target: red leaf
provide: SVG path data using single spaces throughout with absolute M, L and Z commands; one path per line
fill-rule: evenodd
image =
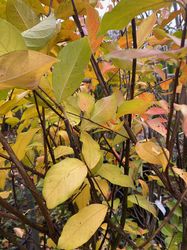
M 155 131 L 159 133 L 163 136 L 165 137 L 167 133 L 167 130 L 163 124 L 163 123 L 167 122 L 167 120 L 163 118 L 156 118 L 154 119 L 148 120 L 146 123 L 147 125 Z
M 156 107 L 151 107 L 147 112 L 146 110 L 146 114 L 149 115 L 157 115 L 166 114 L 167 113 L 166 110 L 162 109 L 164 108 Z

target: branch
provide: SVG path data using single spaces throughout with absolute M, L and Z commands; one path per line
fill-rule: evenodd
M 165 225 L 167 223 L 168 223 L 176 209 L 182 201 L 183 200 L 187 193 L 187 189 L 184 189 L 186 190 L 182 193 L 181 197 L 180 197 L 175 205 L 171 210 L 168 215 L 168 216 L 165 217 L 163 221 L 151 237 L 141 245 L 137 248 L 140 250 L 145 248 L 144 247 L 148 245 L 155 237 L 161 230 Z
M 28 225 L 33 228 L 39 231 L 40 232 L 45 233 L 48 231 L 43 227 L 42 227 L 39 225 L 34 223 L 28 219 L 18 210 L 13 207 L 4 199 L 0 197 L 0 206 L 1 206 L 7 210 L 7 211 L 11 213 L 12 214 L 8 214 L 1 212 L 0 211 L 0 216 L 1 214 L 4 218 L 5 217 L 16 220 L 18 219 L 24 224 Z M 14 216 L 10 215 L 13 214 Z M 14 217 L 15 216 L 17 217 Z
M 34 184 L 28 175 L 22 164 L 19 160 L 10 146 L 6 140 L 1 132 L 0 133 L 0 141 L 6 151 L 11 159 L 12 162 L 14 163 L 23 179 L 27 187 L 31 192 L 37 203 L 39 207 L 41 212 L 45 219 L 48 227 L 49 232 L 49 236 L 56 242 L 58 241 L 58 236 L 55 229 L 50 217 L 49 212 L 45 204 L 41 195 L 42 194 L 39 194 Z
M 92 66 L 96 75 L 100 85 L 102 86 L 105 96 L 107 96 L 111 93 L 110 92 L 107 85 L 106 81 L 104 79 L 100 69 L 92 53 L 91 57 L 90 61 L 91 61 Z M 74 13 L 73 17 L 79 31 L 81 35 L 81 37 L 84 37 L 85 35 L 83 30 L 79 19 L 77 10 L 75 5 L 74 0 L 71 0 L 74 12 Z

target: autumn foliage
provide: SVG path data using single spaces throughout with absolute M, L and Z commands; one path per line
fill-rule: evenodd
M 187 0 L 114 0 L 107 6 L 104 0 L 0 0 L 0 120 L 1 124 L 0 141 L 0 249 L 82 249 L 86 250 L 123 249 L 152 249 L 187 250 L 187 89 L 187 46 L 186 42 L 187 20 Z

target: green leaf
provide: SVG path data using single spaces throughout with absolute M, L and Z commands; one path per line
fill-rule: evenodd
M 119 106 L 117 113 L 117 117 L 120 117 L 124 115 L 131 114 L 141 114 L 145 113 L 148 108 L 153 104 L 151 101 L 147 101 L 140 99 L 131 99 L 133 100 L 125 101 Z
M 80 139 L 81 140 L 83 144 L 82 149 L 82 153 L 85 161 L 89 168 L 92 169 L 95 167 L 100 160 L 102 156 L 102 154 L 100 150 L 99 144 L 94 140 L 92 138 L 88 133 L 82 131 Z
M 107 206 L 100 204 L 92 204 L 82 209 L 76 214 L 71 217 L 67 222 L 64 227 L 58 243 L 58 248 L 67 250 L 74 249 L 84 244 L 85 243 L 92 237 L 103 221 L 106 215 L 107 211 Z
M 90 119 L 94 121 L 95 122 L 102 124 L 105 123 L 113 118 L 116 112 L 117 107 L 117 103 L 116 96 L 114 93 L 113 95 L 106 97 L 103 98 L 97 101 L 96 103 Z
M 99 34 L 104 34 L 109 30 L 113 30 L 122 29 L 127 26 L 130 21 L 135 17 L 143 12 L 150 10 L 156 10 L 161 8 L 166 7 L 169 5 L 168 0 L 137 0 L 121 0 L 113 9 L 112 11 L 105 14 L 101 22 L 101 25 Z
M 118 185 L 124 187 L 129 187 L 134 188 L 133 180 L 132 180 L 130 176 L 126 175 L 124 175 L 119 167 L 115 165 L 109 164 L 103 164 L 101 168 L 97 171 L 96 175 L 100 175 L 102 177 L 106 179 L 110 182 L 115 185 Z
M 139 195 L 129 195 L 128 197 L 128 201 L 133 203 L 141 207 L 149 212 L 153 214 L 154 217 L 156 217 L 156 210 L 154 206 L 143 196 Z
M 9 90 L 1 90 L 0 93 L 0 100 L 2 100 L 6 99 L 6 98 L 8 94 Z
M 70 43 L 67 46 L 61 50 L 58 57 L 61 61 L 54 66 L 53 75 L 53 86 L 56 98 L 59 103 L 62 99 L 66 98 L 71 95 L 79 88 L 80 84 L 84 77 L 84 70 L 88 64 L 90 59 L 91 54 L 91 50 L 87 39 L 86 37 Z
M 72 126 L 75 126 L 79 124 L 80 122 L 80 112 L 81 112 L 77 104 L 77 97 L 75 96 L 69 96 L 64 102 L 63 100 L 63 104 L 65 108 L 67 115 L 67 117 L 70 122 Z
M 44 178 L 43 195 L 47 203 L 47 207 L 50 209 L 54 208 L 58 205 L 62 203 L 71 197 L 76 190 L 77 189 L 82 185 L 87 174 L 87 168 L 83 162 L 77 159 L 73 158 L 66 158 L 66 159 L 52 166 L 47 173 L 45 179 Z
M 28 29 L 34 26 L 39 22 L 39 18 L 28 4 L 23 0 L 7 0 L 6 10 L 7 20 L 14 25 L 21 31 L 27 30 Z
M 0 56 L 4 54 L 8 53 L 12 51 L 22 50 L 26 50 L 27 49 L 23 38 L 22 37 L 19 31 L 19 30 L 10 23 L 3 19 L 0 19 L 0 35 L 1 33 L 0 40 Z
M 54 16 L 49 16 L 39 23 L 31 28 L 23 32 L 22 31 L 22 35 L 25 40 L 27 47 L 34 49 L 38 49 L 43 48 L 52 37 L 56 30 L 56 18 L 55 20 Z
M 89 118 L 92 122 L 83 119 L 82 123 L 81 124 L 81 130 L 86 131 L 84 130 L 88 131 L 90 130 L 98 127 L 98 125 L 93 123 L 93 122 L 103 125 L 107 122 L 111 120 L 113 118 L 115 118 L 115 114 L 117 109 L 117 98 L 116 94 L 113 94 L 113 95 L 106 97 L 102 98 L 96 102 L 94 108 L 92 112 L 89 116 L 85 113 L 85 118 Z

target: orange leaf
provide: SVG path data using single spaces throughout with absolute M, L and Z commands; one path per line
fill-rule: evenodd
M 145 92 L 141 94 L 137 97 L 145 101 L 151 101 L 149 102 L 154 101 L 155 101 L 155 97 L 154 94 L 147 92 Z
M 128 45 L 132 43 L 132 37 L 130 34 L 127 39 L 125 36 L 119 38 L 118 43 L 121 49 L 122 48 L 128 48 Z
M 186 84 L 187 82 L 187 65 L 183 65 L 183 67 L 181 69 L 181 73 L 182 73 L 179 79 L 179 82 L 182 84 Z
M 168 80 L 167 80 L 160 84 L 160 86 L 162 89 L 163 90 L 167 91 L 168 90 L 170 85 L 173 80 L 174 79 L 170 79 Z
M 86 24 L 88 32 L 88 36 L 90 43 L 90 47 L 91 45 L 92 52 L 95 52 L 97 48 L 98 48 L 102 41 L 103 37 L 104 36 L 97 36 L 98 31 L 100 26 L 99 15 L 98 13 L 92 6 L 88 5 L 87 10 L 87 15 Z

